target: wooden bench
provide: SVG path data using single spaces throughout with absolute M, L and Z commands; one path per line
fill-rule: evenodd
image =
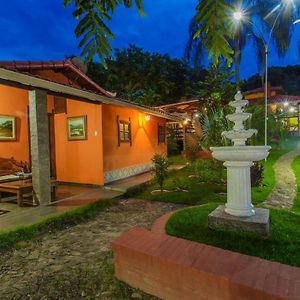
M 169 236 L 163 233 L 152 232 L 139 228 L 134 228 L 113 241 L 112 245 L 115 261 L 115 267 L 116 277 L 134 287 L 163 299 L 180 300 L 228 300 L 245 299 L 249 300 L 258 299 L 270 300 L 289 299 L 300 299 L 300 269 L 285 265 L 249 256 L 198 243 Z
M 23 195 L 30 193 L 32 193 L 33 190 L 32 181 L 31 179 L 27 180 L 23 180 L 13 181 L 2 183 L 0 183 L 0 201 L 1 203 L 2 193 L 3 192 L 15 194 L 17 195 L 17 203 L 19 207 L 23 207 Z M 51 180 L 51 191 L 52 201 L 55 201 L 57 192 L 57 183 L 55 180 Z

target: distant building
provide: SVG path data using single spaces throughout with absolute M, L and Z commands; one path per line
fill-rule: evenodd
M 300 116 L 299 115 L 300 96 L 287 95 L 282 86 L 271 86 L 269 83 L 268 88 L 268 109 L 270 113 L 278 112 L 287 123 L 291 132 L 300 132 L 299 120 Z M 248 100 L 250 104 L 264 103 L 265 91 L 265 87 L 261 87 L 256 89 L 250 90 L 243 93 L 246 100 Z

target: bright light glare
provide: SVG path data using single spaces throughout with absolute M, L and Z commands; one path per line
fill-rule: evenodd
M 285 102 L 283 103 L 284 107 L 286 107 L 290 104 L 287 102 Z
M 233 18 L 238 21 L 240 21 L 243 17 L 243 12 L 241 11 L 235 11 L 233 14 Z
M 293 107 L 292 106 L 289 110 L 289 112 L 295 112 L 295 108 Z
M 197 118 L 198 116 L 199 118 L 199 114 L 197 112 L 194 116 Z
M 293 24 L 296 24 L 300 22 L 300 19 L 298 19 L 294 21 Z

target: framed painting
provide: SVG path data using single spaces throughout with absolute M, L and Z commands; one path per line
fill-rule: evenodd
M 0 115 L 0 141 L 12 141 L 16 140 L 16 118 L 17 117 L 13 116 Z
M 69 117 L 67 118 L 68 140 L 86 140 L 87 138 L 87 116 L 78 116 L 76 117 Z

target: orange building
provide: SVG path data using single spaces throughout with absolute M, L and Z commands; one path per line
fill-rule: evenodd
M 60 182 L 100 185 L 149 170 L 152 156 L 156 153 L 167 153 L 165 129 L 166 120 L 180 121 L 178 117 L 158 109 L 144 106 L 117 98 L 102 88 L 88 77 L 82 70 L 69 60 L 53 62 L 0 62 L 0 158 L 8 158 L 13 157 L 17 161 L 29 162 L 32 166 L 33 176 L 45 181 L 47 171 L 41 175 L 39 171 L 49 169 L 50 175 Z M 40 185 L 36 179 L 36 188 L 40 189 Z
M 282 86 L 271 86 L 269 83 L 267 92 L 268 100 L 268 109 L 269 113 L 279 112 L 281 116 L 286 122 L 290 132 L 300 132 L 300 111 L 299 107 L 300 103 L 300 96 L 287 95 L 284 90 Z M 250 105 L 258 102 L 259 101 L 263 101 L 265 96 L 265 88 L 261 87 L 256 89 L 250 90 L 244 93 L 245 99 L 249 101 Z

